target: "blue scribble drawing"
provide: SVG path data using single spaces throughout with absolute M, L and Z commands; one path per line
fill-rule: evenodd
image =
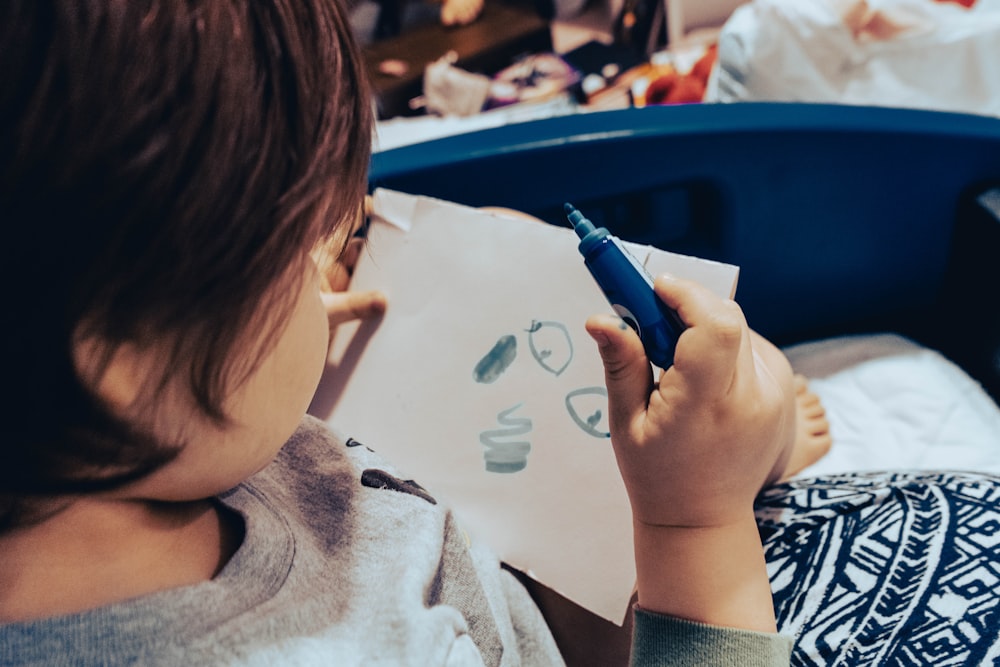
M 565 404 L 570 416 L 577 425 L 587 434 L 597 438 L 610 438 L 610 432 L 605 425 L 605 413 L 607 405 L 607 391 L 605 387 L 599 386 L 581 388 L 566 394 Z M 585 418 L 581 418 L 581 414 L 589 415 Z M 600 397 L 596 399 L 592 397 Z
M 527 331 L 529 335 L 529 348 L 536 361 L 546 370 L 558 376 L 568 367 L 573 358 L 573 346 L 571 337 L 565 325 L 559 322 L 551 321 L 533 321 Z
M 513 335 L 505 335 L 500 338 L 494 346 L 476 365 L 473 371 L 473 377 L 477 383 L 489 384 L 497 380 L 516 358 L 517 341 Z
M 524 404 L 519 403 L 514 406 L 500 412 L 497 417 L 497 423 L 506 428 L 494 429 L 481 432 L 479 437 L 481 444 L 487 448 L 484 454 L 485 467 L 488 472 L 503 473 L 515 473 L 525 468 L 527 464 L 527 457 L 531 447 L 530 442 L 521 440 L 509 440 L 530 433 L 532 429 L 532 422 L 530 418 L 510 416 Z

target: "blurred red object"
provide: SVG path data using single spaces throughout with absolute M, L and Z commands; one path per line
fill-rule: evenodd
M 669 104 L 694 103 L 703 101 L 708 79 L 717 58 L 717 46 L 713 44 L 707 48 L 705 53 L 692 67 L 688 74 L 679 74 L 672 72 L 662 75 L 652 80 L 645 92 L 645 103 L 650 105 L 657 104 Z
M 695 64 L 691 70 L 690 75 L 699 79 L 706 83 L 718 57 L 718 48 L 717 44 L 712 44 L 707 48 L 705 53 Z M 973 2 L 976 0 L 970 0 Z

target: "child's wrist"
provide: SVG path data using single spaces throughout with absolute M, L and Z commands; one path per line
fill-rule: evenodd
M 635 495 L 630 496 L 630 501 L 634 526 L 654 533 L 660 529 L 669 530 L 694 529 L 725 529 L 755 521 L 753 514 L 753 498 L 742 501 L 737 499 L 737 493 L 730 492 L 728 497 L 720 499 L 716 504 L 706 498 L 702 498 L 695 502 L 686 502 L 691 496 L 680 494 L 672 494 L 669 501 L 662 498 L 645 498 L 641 500 Z M 666 531 L 664 535 L 672 534 Z
M 758 531 L 752 510 L 748 510 L 745 515 L 728 523 L 708 526 L 656 525 L 636 521 L 634 527 L 639 606 L 645 610 L 714 625 L 769 632 L 775 632 L 775 622 L 771 594 Z

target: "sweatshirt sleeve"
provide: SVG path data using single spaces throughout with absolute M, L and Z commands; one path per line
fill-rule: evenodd
M 634 612 L 634 623 L 631 658 L 632 667 L 665 667 L 699 665 L 711 665 L 721 667 L 785 667 L 789 665 L 793 641 L 789 636 L 713 626 L 649 612 L 635 607 Z

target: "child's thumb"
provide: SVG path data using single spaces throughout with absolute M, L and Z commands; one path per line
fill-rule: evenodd
M 605 381 L 608 392 L 610 418 L 613 431 L 616 424 L 625 424 L 638 414 L 645 410 L 652 387 L 653 380 L 651 367 L 638 336 L 622 319 L 608 315 L 590 317 L 586 324 L 587 331 L 597 344 L 605 370 Z

